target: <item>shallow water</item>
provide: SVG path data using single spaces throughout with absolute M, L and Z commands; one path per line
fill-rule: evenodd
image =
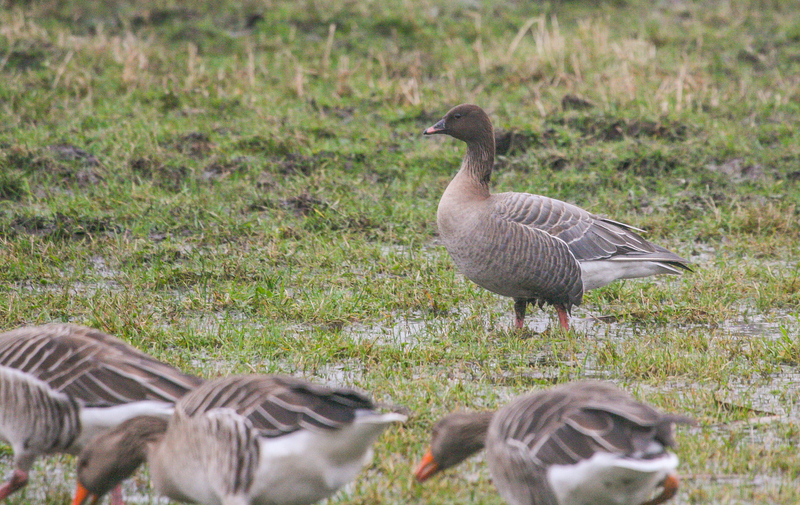
M 687 428 L 693 433 L 702 432 L 724 444 L 734 435 L 738 443 L 758 446 L 773 450 L 784 450 L 792 441 L 786 439 L 784 426 L 800 420 L 800 373 L 794 366 L 776 365 L 774 373 L 750 379 L 731 380 L 722 387 L 716 384 L 700 384 L 678 379 L 660 384 L 635 384 L 637 394 L 676 394 L 687 399 L 703 394 L 712 395 L 719 408 L 742 412 L 742 420 L 721 425 L 710 425 L 700 418 L 703 428 Z M 485 367 L 465 363 L 457 369 L 443 368 L 437 378 L 453 386 L 469 383 L 475 409 L 510 400 L 520 384 L 538 384 L 564 380 L 564 370 L 579 369 L 583 378 L 614 379 L 616 373 L 594 366 L 593 345 L 587 345 L 573 355 L 558 355 L 548 347 L 531 353 L 528 370 L 506 371 L 500 363 L 487 362 Z M 474 314 L 468 309 L 442 316 L 418 312 L 396 313 L 381 321 L 365 323 L 356 322 L 329 330 L 357 343 L 369 342 L 377 345 L 408 347 L 424 346 L 445 336 L 452 328 L 477 321 L 491 331 L 507 330 L 514 322 L 509 300 L 498 298 L 495 304 L 480 309 L 488 313 Z M 751 345 L 783 339 L 796 340 L 800 331 L 800 319 L 796 310 L 775 310 L 762 314 L 751 307 L 739 307 L 739 316 L 715 324 L 697 325 L 659 325 L 658 331 L 704 331 L 719 339 L 743 340 Z M 711 468 L 709 472 L 684 475 L 684 487 L 674 503 L 687 503 L 692 492 L 712 493 L 730 487 L 754 489 L 767 494 L 784 486 L 795 486 L 799 483 L 788 474 L 726 475 L 722 470 Z M 73 459 L 68 457 L 40 458 L 32 472 L 28 489 L 8 503 L 52 502 L 53 497 L 70 495 L 74 485 Z M 636 338 L 648 329 L 634 322 L 604 321 L 596 307 L 581 307 L 572 315 L 571 324 L 579 339 L 595 343 L 606 341 L 621 342 Z M 199 334 L 247 334 L 254 330 L 264 331 L 266 324 L 235 312 L 184 315 L 184 328 Z M 331 384 L 362 384 L 368 371 L 357 359 L 340 359 L 315 368 L 311 373 L 321 381 Z M 189 362 L 209 376 L 223 375 L 241 369 L 242 363 L 225 360 L 212 350 L 192 351 Z M 125 485 L 126 502 L 136 504 L 169 503 L 154 496 L 149 486 L 146 474 L 141 472 Z M 533 338 L 558 324 L 551 310 L 531 309 L 525 323 Z M 306 377 L 310 371 L 298 370 L 294 364 L 274 362 L 264 357 L 247 363 L 255 370 L 279 370 Z M 467 482 L 489 479 L 485 466 L 477 459 L 469 462 L 458 475 Z M 282 328 L 286 333 L 298 335 L 320 331 L 319 327 L 298 323 Z M 6 475 L 11 469 L 11 457 L 4 456 L 0 466 Z M 330 502 L 348 501 L 346 492 Z M 378 479 L 383 477 L 367 472 L 363 478 Z M 486 369 L 498 371 L 487 376 Z M 747 503 L 735 500 L 727 503 Z

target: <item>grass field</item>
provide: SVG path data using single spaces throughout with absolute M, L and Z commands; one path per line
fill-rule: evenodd
M 410 475 L 436 418 L 457 408 L 496 408 L 522 392 L 581 378 L 608 379 L 661 409 L 694 415 L 700 426 L 678 430 L 683 485 L 674 503 L 800 503 L 800 283 L 798 205 L 800 201 L 800 10 L 778 1 L 670 1 L 438 2 L 429 0 L 176 2 L 26 1 L 0 0 L 0 330 L 59 320 L 89 325 L 119 336 L 163 360 L 207 377 L 236 372 L 285 373 L 369 390 L 378 401 L 407 406 L 413 414 L 405 426 L 387 431 L 378 445 L 374 465 L 355 483 L 330 501 L 335 504 L 502 504 L 480 457 L 420 487 Z M 459 164 L 465 145 L 450 138 L 423 138 L 420 132 L 462 101 L 477 103 L 489 112 L 502 143 L 492 188 L 546 194 L 647 230 L 647 238 L 691 259 L 696 271 L 682 277 L 620 282 L 587 294 L 569 333 L 559 332 L 553 309 L 531 311 L 528 334 L 513 333 L 512 303 L 477 287 L 458 274 L 436 235 L 437 201 Z M 9 502 L 67 504 L 73 481 L 71 458 L 43 459 L 33 473 L 31 486 Z M 143 474 L 131 484 L 127 495 L 154 501 Z M 10 472 L 10 454 L 1 469 Z

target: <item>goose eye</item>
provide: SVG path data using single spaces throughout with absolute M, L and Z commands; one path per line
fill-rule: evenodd
M 459 119 L 463 116 L 460 113 L 459 114 L 455 114 L 454 117 L 455 119 Z

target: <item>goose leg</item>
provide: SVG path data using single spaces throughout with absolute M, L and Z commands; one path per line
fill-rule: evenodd
M 556 308 L 561 328 L 565 331 L 569 331 L 569 325 L 568 314 L 564 306 L 559 304 L 555 304 L 554 307 Z
M 678 476 L 674 474 L 669 474 L 664 480 L 661 485 L 662 485 L 663 489 L 660 495 L 641 505 L 658 505 L 664 503 L 675 495 L 679 486 L 679 480 Z
M 125 505 L 123 500 L 122 493 L 121 484 L 119 484 L 113 488 L 111 492 L 111 496 L 110 505 Z
M 28 473 L 20 469 L 15 469 L 12 475 L 7 482 L 0 487 L 0 500 L 3 500 L 27 484 L 28 478 Z
M 515 326 L 518 330 L 524 328 L 524 320 L 526 312 L 528 301 L 527 299 L 520 299 L 516 298 L 514 307 L 515 311 Z

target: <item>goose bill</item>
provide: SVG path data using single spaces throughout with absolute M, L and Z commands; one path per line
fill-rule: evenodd
M 679 477 L 675 474 L 669 474 L 661 484 L 663 492 L 651 500 L 642 505 L 659 505 L 670 499 L 676 494 L 679 487 Z
M 414 472 L 415 476 L 419 482 L 423 482 L 435 474 L 439 472 L 440 468 L 434 459 L 432 453 L 429 449 L 426 454 L 425 454 Z
M 84 487 L 79 483 L 78 483 L 73 500 L 72 505 L 95 505 L 99 502 L 99 497 L 91 493 Z
M 444 133 L 446 130 L 445 120 L 443 119 L 438 122 L 432 126 L 426 129 L 423 133 L 424 135 L 428 135 Z

